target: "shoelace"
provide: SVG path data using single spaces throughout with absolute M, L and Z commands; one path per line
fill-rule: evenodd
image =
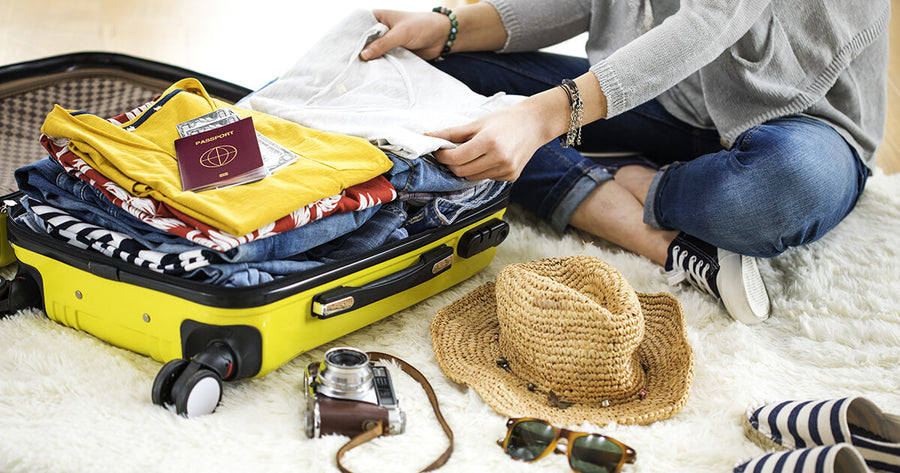
M 710 263 L 690 254 L 689 250 L 682 250 L 680 245 L 673 245 L 672 250 L 672 254 L 673 268 L 664 273 L 667 279 L 668 285 L 675 285 L 685 280 L 696 287 L 718 298 L 719 297 L 713 290 L 709 284 L 707 275 L 712 267 Z M 684 263 L 687 258 L 687 264 Z

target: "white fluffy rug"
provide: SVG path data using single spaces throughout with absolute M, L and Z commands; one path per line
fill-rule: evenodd
M 601 257 L 621 271 L 639 292 L 673 292 L 683 303 L 696 360 L 694 388 L 683 412 L 671 419 L 646 426 L 610 426 L 601 430 L 637 449 L 637 460 L 626 472 L 676 473 L 730 472 L 736 463 L 764 453 L 742 435 L 741 419 L 746 409 L 762 402 L 864 395 L 888 412 L 900 412 L 900 175 L 872 177 L 867 191 L 851 216 L 821 241 L 760 264 L 773 300 L 773 318 L 752 328 L 732 321 L 718 303 L 688 286 L 668 287 L 651 262 L 600 242 L 587 243 L 579 232 L 557 235 L 514 207 L 507 215 L 513 230 L 489 267 L 470 280 L 373 325 L 303 355 L 266 377 L 227 384 L 221 406 L 210 416 L 187 419 L 150 403 L 150 387 L 161 364 L 150 359 L 106 344 L 86 334 L 58 325 L 37 312 L 23 312 L 0 322 L 0 472 L 304 472 L 337 471 L 333 457 L 346 438 L 307 439 L 303 431 L 302 374 L 307 363 L 320 359 L 327 347 L 345 345 L 390 353 L 412 363 L 431 379 L 456 438 L 453 456 L 440 471 L 569 471 L 564 456 L 554 455 L 530 465 L 508 459 L 495 442 L 505 431 L 504 418 L 487 407 L 475 392 L 447 380 L 434 361 L 428 329 L 434 312 L 494 277 L 505 264 L 580 253 Z M 419 386 L 398 370 L 393 370 L 395 384 L 409 420 L 403 435 L 380 438 L 348 453 L 345 463 L 354 472 L 416 472 L 442 453 L 447 443 Z

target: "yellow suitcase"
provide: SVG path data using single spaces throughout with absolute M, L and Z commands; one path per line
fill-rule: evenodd
M 221 382 L 267 374 L 302 353 L 358 329 L 423 300 L 474 275 L 490 263 L 498 245 L 508 235 L 508 225 L 501 219 L 506 207 L 505 198 L 465 218 L 456 226 L 402 241 L 355 260 L 332 265 L 257 286 L 242 288 L 227 288 L 154 273 L 101 254 L 78 249 L 27 228 L 9 217 L 7 224 L 8 238 L 18 263 L 17 275 L 8 285 L 9 312 L 29 306 L 41 307 L 52 320 L 95 336 L 114 345 L 167 362 L 153 384 L 153 401 L 159 404 L 174 404 L 180 414 L 195 415 L 213 411 L 221 396 Z M 23 209 L 13 206 L 11 216 Z
M 228 288 L 156 273 L 92 251 L 80 250 L 15 221 L 14 216 L 25 210 L 10 197 L 4 213 L 6 240 L 1 242 L 8 261 L 18 261 L 16 277 L 0 286 L 0 302 L 6 303 L 6 315 L 25 307 L 41 307 L 52 320 L 165 363 L 152 385 L 153 403 L 174 406 L 180 414 L 197 415 L 212 412 L 222 396 L 222 382 L 265 375 L 304 352 L 384 318 L 464 280 L 487 266 L 509 230 L 502 218 L 509 198 L 506 194 L 488 206 L 471 212 L 449 227 L 410 237 L 349 261 L 343 261 L 253 287 Z M 68 56 L 54 59 L 82 66 L 90 61 L 92 73 L 103 75 L 105 65 L 126 62 L 132 74 L 137 63 L 155 73 L 157 66 L 134 58 L 94 53 L 90 58 Z M 248 91 L 225 83 L 210 90 L 235 99 Z M 172 77 L 185 73 L 175 68 Z

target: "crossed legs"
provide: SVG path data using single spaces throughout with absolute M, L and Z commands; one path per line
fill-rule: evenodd
M 773 257 L 791 247 L 815 241 L 837 225 L 851 211 L 862 192 L 868 172 L 855 152 L 831 126 L 806 116 L 777 118 L 743 132 L 728 149 L 723 148 L 716 130 L 694 127 L 675 118 L 654 100 L 612 118 L 585 125 L 581 151 L 611 153 L 636 152 L 640 159 L 586 155 L 552 141 L 536 152 L 513 187 L 512 200 L 537 213 L 560 232 L 570 225 L 646 257 L 671 273 L 670 281 L 687 280 L 722 300 L 732 317 L 751 324 L 767 318 L 770 303 L 753 257 Z M 500 92 L 529 95 L 557 85 L 564 78 L 579 76 L 589 68 L 586 60 L 543 53 L 502 54 L 480 53 L 451 55 L 438 66 L 485 96 Z
M 569 222 L 571 226 L 587 232 L 647 258 L 661 266 L 665 265 L 670 245 L 679 232 L 674 230 L 659 230 L 643 222 L 645 197 L 656 174 L 656 170 L 638 165 L 629 165 L 621 168 L 614 174 L 614 178 L 602 183 L 581 202 Z

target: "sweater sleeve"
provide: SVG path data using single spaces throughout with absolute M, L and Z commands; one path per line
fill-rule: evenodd
M 484 0 L 498 11 L 507 34 L 507 42 L 499 52 L 511 52 L 532 51 L 554 45 L 588 31 L 590 16 L 590 0 L 556 0 L 548 1 Z
M 639 30 L 643 0 L 486 0 L 497 9 L 509 37 L 502 52 L 536 50 L 589 30 L 589 36 L 586 48 L 593 70 L 607 98 L 609 118 L 656 97 L 711 62 L 744 35 L 768 6 L 771 0 L 682 0 L 677 11 L 645 33 Z
M 608 105 L 607 117 L 612 117 L 654 98 L 714 60 L 746 33 L 768 6 L 770 0 L 682 0 L 680 9 L 660 24 L 618 49 L 607 57 L 592 62 L 591 70 L 596 76 L 606 96 Z

